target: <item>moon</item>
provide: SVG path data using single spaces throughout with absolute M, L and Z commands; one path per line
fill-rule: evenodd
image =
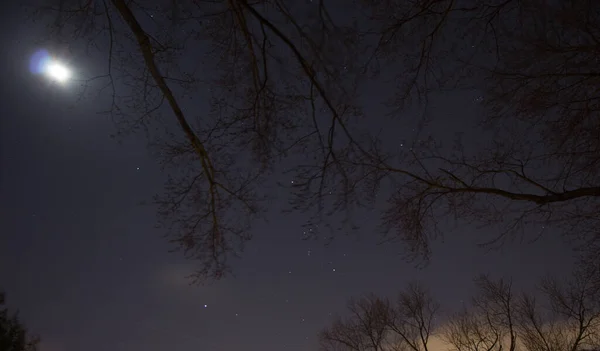
M 45 50 L 40 50 L 32 55 L 30 62 L 30 71 L 35 74 L 41 74 L 43 75 L 52 81 L 63 84 L 70 80 L 72 76 L 72 72 L 67 65 L 63 63 L 59 60 L 53 57 Z
M 47 66 L 45 70 L 45 74 L 51 79 L 61 83 L 68 81 L 71 76 L 70 70 L 64 65 L 59 62 L 50 62 Z

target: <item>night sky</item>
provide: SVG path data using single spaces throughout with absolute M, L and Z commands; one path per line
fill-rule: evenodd
M 552 233 L 534 244 L 512 243 L 500 251 L 486 252 L 475 245 L 482 230 L 466 227 L 458 228 L 434 244 L 432 262 L 420 270 L 400 258 L 401 247 L 393 244 L 378 245 L 371 229 L 378 221 L 377 209 L 359 214 L 364 229 L 349 235 L 341 233 L 327 246 L 324 240 L 302 240 L 304 218 L 300 214 L 279 212 L 286 200 L 284 196 L 270 204 L 266 222 L 257 222 L 242 258 L 234 263 L 234 275 L 209 285 L 191 285 L 186 276 L 194 271 L 194 261 L 185 261 L 180 254 L 168 252 L 172 248 L 155 227 L 155 207 L 143 204 L 160 191 L 166 176 L 150 154 L 143 134 L 116 139 L 110 137 L 116 130 L 109 117 L 99 114 L 93 98 L 77 103 L 73 89 L 59 89 L 43 83 L 28 70 L 29 57 L 36 49 L 36 28 L 25 24 L 25 14 L 17 8 L 3 9 L 2 38 L 0 126 L 0 286 L 7 294 L 8 306 L 18 308 L 28 328 L 42 337 L 42 351 L 169 350 L 315 350 L 317 332 L 336 315 L 343 314 L 347 298 L 371 292 L 390 297 L 414 278 L 426 284 L 446 309 L 456 309 L 472 294 L 472 278 L 480 273 L 514 277 L 516 284 L 526 286 L 548 272 L 567 272 L 571 254 Z M 434 132 L 442 133 L 468 121 L 477 110 L 473 93 L 457 93 L 433 102 L 431 114 L 438 117 Z M 80 66 L 92 65 L 92 59 L 79 54 L 74 61 Z M 272 185 L 291 181 L 283 175 L 272 178 Z

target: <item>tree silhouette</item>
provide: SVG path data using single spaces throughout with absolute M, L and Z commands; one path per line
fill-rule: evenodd
M 137 1 L 111 0 L 98 1 L 48 0 L 49 6 L 40 7 L 38 13 L 50 23 L 48 34 L 54 43 L 67 43 L 104 54 L 104 72 L 82 82 L 85 94 L 96 85 L 121 133 L 144 129 L 169 175 L 164 194 L 156 198 L 160 219 L 172 241 L 190 257 L 199 260 L 197 279 L 218 278 L 229 271 L 229 258 L 239 255 L 250 236 L 251 223 L 261 216 L 270 195 L 264 182 L 285 168 L 291 182 L 284 187 L 290 194 L 290 209 L 306 212 L 308 225 L 323 224 L 318 228 L 353 228 L 354 212 L 375 206 L 378 194 L 387 198 L 387 208 L 381 212 L 383 240 L 402 240 L 409 259 L 428 259 L 431 241 L 442 235 L 449 221 L 498 226 L 501 234 L 482 240 L 494 246 L 522 234 L 536 239 L 549 227 L 558 227 L 576 248 L 597 251 L 600 186 L 599 174 L 598 59 L 600 31 L 600 3 L 581 0 L 557 3 L 543 0 L 393 1 L 358 1 L 340 14 L 325 0 L 291 3 L 278 0 L 182 1 L 147 5 Z M 480 92 L 481 112 L 473 135 L 457 136 L 452 146 L 426 137 L 430 98 L 456 88 Z M 415 129 L 415 140 L 402 143 L 381 140 L 376 123 L 398 117 L 411 103 L 423 112 Z M 361 99 L 370 85 L 383 90 L 388 113 L 364 108 Z
M 542 299 L 524 295 L 519 305 L 519 329 L 523 345 L 529 350 L 535 351 L 568 350 L 573 351 L 585 349 L 596 349 L 600 347 L 600 291 L 594 282 L 598 277 L 585 272 L 576 272 L 573 277 L 564 282 L 560 282 L 555 279 L 547 279 L 541 283 Z
M 471 307 L 466 307 L 460 312 L 450 317 L 446 325 L 441 332 L 442 338 L 457 351 L 484 351 L 507 350 L 514 351 L 517 347 L 517 297 L 512 287 L 512 282 L 501 279 L 495 281 L 486 275 L 475 278 L 478 289 L 478 295 L 473 298 Z
M 319 336 L 320 343 L 323 350 L 345 350 L 350 351 L 375 350 L 398 350 L 427 351 L 429 340 L 435 326 L 434 322 L 439 306 L 432 300 L 428 291 L 414 282 L 406 290 L 399 293 L 396 305 L 387 300 L 372 295 L 356 300 L 352 300 L 348 303 L 349 317 L 336 320 L 330 327 L 324 329 Z
M 472 314 L 465 310 L 455 314 L 448 324 L 444 328 L 444 338 L 447 344 L 448 344 L 457 351 L 489 351 L 498 350 L 502 348 L 501 344 L 504 336 L 503 331 L 495 327 L 485 316 Z
M 332 325 L 320 334 L 320 341 L 323 350 L 381 350 L 390 346 L 388 323 L 392 308 L 389 302 L 371 295 L 357 300 L 350 300 L 348 304 L 348 309 L 350 313 L 350 317 L 334 321 Z
M 598 272 L 591 273 L 578 267 L 569 277 L 563 279 L 551 278 L 543 279 L 533 291 L 517 291 L 510 280 L 481 276 L 476 278 L 477 294 L 458 312 L 445 316 L 426 288 L 413 283 L 400 293 L 397 304 L 390 303 L 387 298 L 372 294 L 357 300 L 351 298 L 345 315 L 338 318 L 320 332 L 319 337 L 322 350 L 356 351 L 369 350 L 391 350 L 414 351 L 429 350 L 433 339 L 445 342 L 444 351 L 503 351 L 510 350 L 533 351 L 579 351 L 600 349 L 600 290 L 594 283 Z M 436 342 L 436 347 L 444 347 Z
M 577 268 L 572 277 L 560 281 L 555 278 L 548 278 L 542 281 L 535 293 L 515 293 L 512 288 L 512 284 L 503 280 L 493 280 L 488 277 L 479 278 L 478 283 L 480 294 L 473 300 L 473 304 L 458 314 L 451 317 L 442 331 L 442 338 L 457 351 L 472 351 L 513 350 L 522 349 L 530 351 L 577 350 L 592 350 L 600 347 L 600 304 L 597 303 L 600 291 L 594 284 L 594 276 L 583 270 Z
M 19 320 L 17 313 L 10 315 L 8 309 L 4 307 L 5 301 L 5 294 L 0 292 L 0 351 L 35 351 L 39 342 L 39 338 L 33 338 L 29 336 L 26 329 Z

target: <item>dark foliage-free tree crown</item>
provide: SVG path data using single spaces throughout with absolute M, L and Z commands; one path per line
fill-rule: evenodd
M 584 270 L 577 269 L 572 276 L 566 279 L 548 278 L 542 281 L 534 291 L 518 291 L 509 279 L 494 279 L 484 275 L 475 279 L 477 294 L 457 312 L 449 313 L 434 302 L 433 294 L 422 286 L 413 283 L 400 292 L 396 301 L 373 295 L 350 301 L 346 317 L 338 319 L 320 333 L 319 337 L 322 351 L 388 351 L 426 351 L 441 348 L 451 351 L 576 351 L 600 349 L 600 287 L 595 276 Z
M 156 198 L 160 218 L 172 241 L 190 257 L 199 261 L 197 278 L 218 278 L 229 271 L 229 259 L 240 254 L 244 243 L 251 238 L 251 225 L 268 207 L 273 193 L 268 185 L 284 167 L 290 209 L 305 212 L 315 235 L 330 236 L 332 231 L 352 229 L 354 213 L 380 206 L 379 199 L 385 198 L 386 207 L 380 211 L 382 239 L 404 242 L 409 259 L 428 258 L 431 240 L 443 235 L 449 225 L 482 224 L 497 229 L 492 236 L 482 234 L 480 242 L 494 245 L 516 236 L 539 237 L 549 228 L 556 228 L 595 265 L 600 252 L 600 127 L 599 106 L 600 1 L 501 0 L 470 0 L 362 1 L 344 2 L 343 13 L 331 1 L 232 0 L 228 1 L 50 0 L 39 10 L 49 25 L 52 44 L 78 47 L 105 58 L 103 72 L 82 82 L 86 93 L 93 87 L 109 100 L 108 111 L 123 133 L 144 129 L 169 175 L 164 193 Z M 430 102 L 449 91 L 473 91 L 480 113 L 465 133 L 428 139 L 429 123 L 451 117 L 430 115 Z M 383 130 L 398 136 L 386 139 Z

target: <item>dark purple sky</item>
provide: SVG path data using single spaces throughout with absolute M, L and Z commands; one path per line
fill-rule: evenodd
M 257 223 L 253 231 L 254 237 L 235 269 L 236 275 L 208 286 L 189 286 L 185 276 L 193 271 L 194 262 L 184 262 L 178 254 L 168 254 L 169 245 L 155 225 L 154 207 L 139 205 L 160 190 L 164 176 L 146 150 L 146 139 L 141 135 L 124 139 L 121 144 L 109 137 L 115 130 L 109 118 L 96 114 L 97 107 L 91 99 L 73 107 L 74 91 L 42 84 L 28 70 L 28 58 L 34 51 L 35 31 L 24 24 L 25 16 L 20 10 L 6 9 L 1 22 L 2 52 L 0 70 L 2 81 L 0 108 L 0 287 L 6 291 L 9 306 L 19 308 L 24 322 L 43 338 L 42 351 L 169 350 L 315 350 L 316 334 L 334 315 L 343 313 L 347 298 L 369 292 L 390 296 L 414 279 L 424 281 L 447 309 L 457 308 L 470 294 L 472 277 L 479 273 L 510 275 L 519 283 L 528 284 L 544 273 L 564 269 L 570 253 L 549 235 L 533 245 L 508 245 L 503 251 L 487 253 L 476 247 L 474 239 L 482 233 L 470 228 L 461 228 L 448 234 L 445 242 L 436 243 L 432 262 L 426 269 L 417 270 L 399 258 L 400 246 L 377 244 L 368 228 L 350 237 L 342 234 L 327 248 L 321 241 L 302 241 L 302 216 L 277 212 L 283 201 L 273 203 L 268 223 Z M 475 111 L 472 94 L 456 94 L 452 98 L 436 100 L 432 114 L 441 115 L 438 130 L 459 126 Z M 376 224 L 378 217 L 376 210 L 359 214 L 366 227 Z M 88 58 L 81 56 L 75 64 L 85 66 Z

